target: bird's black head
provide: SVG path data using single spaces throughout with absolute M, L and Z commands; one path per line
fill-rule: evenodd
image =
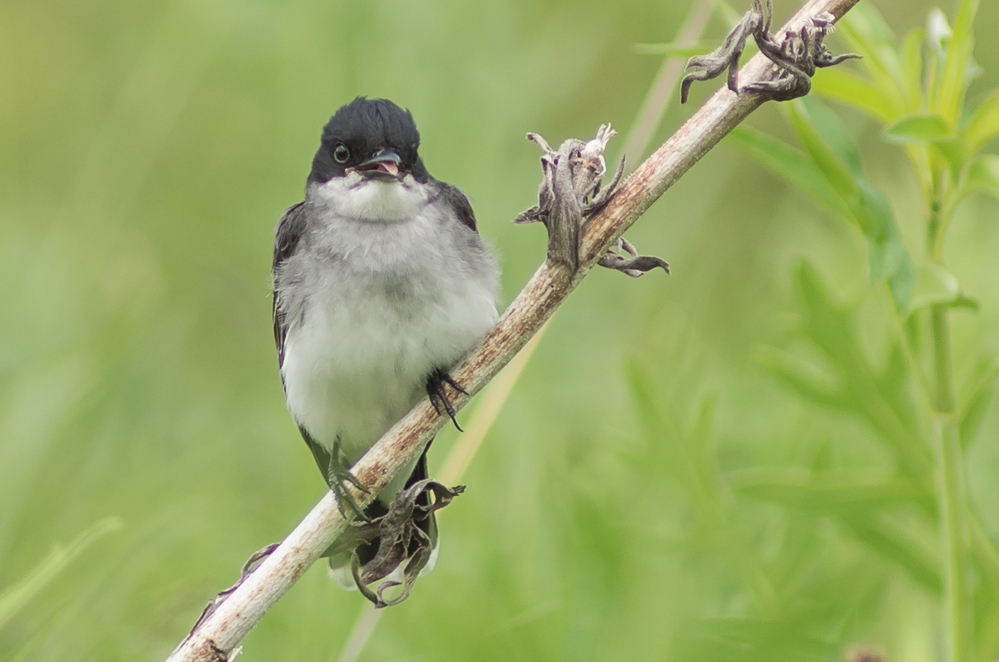
M 344 175 L 352 168 L 366 177 L 391 180 L 411 173 L 417 181 L 424 182 L 428 175 L 418 154 L 420 138 L 411 113 L 388 100 L 359 97 L 338 109 L 324 128 L 320 147 L 314 158 L 309 180 L 321 183 Z

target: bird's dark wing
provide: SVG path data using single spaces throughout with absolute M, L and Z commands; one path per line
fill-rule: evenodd
M 305 220 L 304 203 L 300 203 L 286 210 L 277 227 L 273 254 L 272 271 L 272 278 L 276 278 L 278 269 L 295 251 L 305 228 Z M 274 334 L 279 360 L 279 366 L 283 366 L 285 340 L 287 333 L 287 326 L 285 322 L 285 314 L 281 309 L 278 290 L 274 289 L 272 307 Z
M 435 180 L 434 182 L 438 189 L 440 198 L 455 209 L 458 219 L 467 227 L 472 230 L 477 232 L 476 221 L 470 202 L 466 196 L 457 187 L 447 183 Z

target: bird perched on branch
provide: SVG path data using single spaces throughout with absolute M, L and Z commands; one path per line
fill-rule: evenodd
M 426 453 L 388 485 L 364 511 L 345 489 L 346 482 L 363 489 L 349 469 L 425 392 L 454 419 L 446 388 L 458 388 L 447 371 L 484 337 L 496 320 L 497 263 L 477 232 L 475 217 L 468 199 L 456 187 L 431 177 L 418 154 L 420 137 L 410 112 L 387 100 L 360 97 L 340 108 L 325 126 L 306 186 L 305 200 L 287 210 L 278 225 L 273 256 L 273 321 L 282 381 L 288 407 L 342 511 L 349 507 L 365 520 L 385 513 L 396 492 L 426 476 Z M 333 575 L 346 587 L 353 586 L 349 558 L 340 553 L 329 559 Z M 432 517 L 420 523 L 434 544 L 428 571 L 436 560 L 436 527 Z M 372 556 L 378 546 L 370 545 L 358 554 Z

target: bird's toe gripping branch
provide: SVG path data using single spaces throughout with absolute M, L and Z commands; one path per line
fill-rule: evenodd
M 430 400 L 438 415 L 442 415 L 440 404 L 458 431 L 463 432 L 456 420 L 456 411 L 447 394 L 445 384 L 450 386 L 457 391 L 468 396 L 468 392 L 457 383 L 446 370 L 438 368 L 428 376 L 426 384 L 426 391 Z
M 326 477 L 328 485 L 336 498 L 338 508 L 344 518 L 349 519 L 345 507 L 345 503 L 356 513 L 357 517 L 365 521 L 371 521 L 347 489 L 346 484 L 348 483 L 365 493 L 369 492 L 356 477 L 350 469 L 341 452 L 339 438 L 334 444 L 331 454 Z
M 368 522 L 353 522 L 346 532 L 325 552 L 324 557 L 347 553 L 352 557 L 352 573 L 360 592 L 378 608 L 399 604 L 406 599 L 421 570 L 427 565 L 432 555 L 434 541 L 423 524 L 437 510 L 446 506 L 466 488 L 460 485 L 450 488 L 430 479 L 424 479 L 399 492 L 390 505 L 387 513 Z M 377 551 L 373 558 L 362 564 L 355 550 L 361 545 L 377 543 Z M 393 598 L 386 598 L 385 591 L 402 585 L 400 593 Z M 401 582 L 394 578 L 401 566 Z M 373 591 L 368 585 L 379 582 Z
M 548 261 L 567 268 L 574 273 L 579 265 L 579 235 L 582 224 L 591 216 L 604 207 L 614 194 L 623 173 L 624 162 L 622 158 L 609 184 L 603 188 L 602 179 L 606 171 L 606 163 L 603 155 L 609 141 L 617 133 L 608 125 L 601 125 L 595 137 L 588 141 L 572 139 L 564 141 L 556 152 L 538 133 L 528 133 L 527 138 L 537 143 L 542 151 L 543 178 L 539 188 L 539 203 L 515 218 L 514 223 L 542 222 L 548 231 Z M 664 268 L 669 274 L 668 264 L 659 258 L 639 255 L 632 244 L 620 237 L 615 244 L 600 260 L 598 264 L 636 277 L 656 267 Z M 627 256 L 617 254 L 615 250 L 624 250 Z
M 346 552 L 352 555 L 352 573 L 362 594 L 378 607 L 392 606 L 400 603 L 407 598 L 420 572 L 427 564 L 433 552 L 433 541 L 420 524 L 432 516 L 434 512 L 446 506 L 466 489 L 461 485 L 450 488 L 430 479 L 424 479 L 399 492 L 385 514 L 372 519 L 352 522 L 346 532 L 325 552 L 324 557 Z M 236 584 L 220 593 L 208 603 L 185 640 L 189 639 L 217 608 L 246 581 L 262 562 L 276 550 L 281 543 L 274 543 L 254 553 L 244 565 L 239 579 Z M 368 586 L 391 575 L 404 563 L 402 590 L 395 598 L 385 598 L 385 591 L 400 585 L 399 581 L 391 580 L 382 581 L 373 592 Z M 379 545 L 375 557 L 362 565 L 355 551 L 360 545 L 375 543 Z
M 727 68 L 728 72 L 727 85 L 732 92 L 756 92 L 776 101 L 785 101 L 807 95 L 811 88 L 811 79 L 817 69 L 832 66 L 845 60 L 862 57 L 851 53 L 835 56 L 824 45 L 824 38 L 834 30 L 835 17 L 827 12 L 819 12 L 797 31 L 787 31 L 780 40 L 770 34 L 772 1 L 753 0 L 753 6 L 729 34 L 719 48 L 707 55 L 691 57 L 686 68 L 691 70 L 684 78 L 681 85 L 681 104 L 686 102 L 691 84 L 695 81 L 705 81 L 716 77 Z M 746 40 L 751 34 L 761 52 L 777 66 L 776 73 L 771 79 L 748 84 L 740 88 L 738 81 L 738 65 Z

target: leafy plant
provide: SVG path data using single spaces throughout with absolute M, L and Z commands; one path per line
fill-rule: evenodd
M 34 599 L 71 564 L 73 560 L 102 537 L 118 530 L 122 527 L 122 522 L 117 517 L 108 517 L 94 523 L 65 546 L 55 545 L 46 556 L 39 561 L 29 572 L 18 581 L 0 590 L 0 629 L 7 625 L 30 601 Z M 33 642 L 22 648 L 18 655 L 18 659 L 29 652 Z
M 986 150 L 991 140 L 999 135 L 999 89 L 969 105 L 966 91 L 977 70 L 972 57 L 972 28 L 978 4 L 975 0 L 961 1 L 952 28 L 940 10 L 931 11 L 926 28 L 897 39 L 871 3 L 861 3 L 840 25 L 849 49 L 864 56 L 854 68 L 836 67 L 816 76 L 814 90 L 820 97 L 860 112 L 878 123 L 883 140 L 902 149 L 920 190 L 925 250 L 912 251 L 900 232 L 888 194 L 866 178 L 857 141 L 830 106 L 812 96 L 785 106 L 785 117 L 799 140 L 800 149 L 748 127 L 735 130 L 730 140 L 811 197 L 824 210 L 855 228 L 866 239 L 871 287 L 887 287 L 890 297 L 877 298 L 889 323 L 889 338 L 877 356 L 864 347 L 857 319 L 859 303 L 838 303 L 811 264 L 802 264 L 795 274 L 802 307 L 796 337 L 806 339 L 812 358 L 787 349 L 765 351 L 763 360 L 784 387 L 822 408 L 843 413 L 866 424 L 892 459 L 893 471 L 879 476 L 813 467 L 803 472 L 752 470 L 730 477 L 733 490 L 763 500 L 832 519 L 875 553 L 888 560 L 943 603 L 946 660 L 991 660 L 999 647 L 999 554 L 974 512 L 965 483 L 965 450 L 972 440 L 997 371 L 995 359 L 982 349 L 974 382 L 963 398 L 958 398 L 950 326 L 953 314 L 974 314 L 977 304 L 945 265 L 945 240 L 959 204 L 971 195 L 999 195 L 999 156 Z

